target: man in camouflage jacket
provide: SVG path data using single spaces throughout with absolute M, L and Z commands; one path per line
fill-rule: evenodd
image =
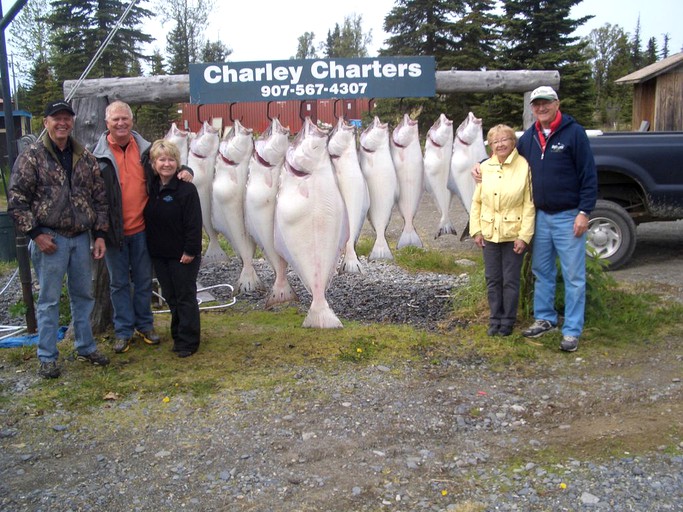
M 12 171 L 8 196 L 8 211 L 14 220 L 17 231 L 31 238 L 30 251 L 40 288 L 37 306 L 39 374 L 46 378 L 57 378 L 61 372 L 57 363 L 58 356 L 59 304 L 63 279 L 66 274 L 70 299 L 76 350 L 78 359 L 102 366 L 109 363 L 109 358 L 98 352 L 91 328 L 90 317 L 93 307 L 91 268 L 91 234 L 93 239 L 92 258 L 99 259 L 105 255 L 104 233 L 108 230 L 106 194 L 96 159 L 72 135 L 75 113 L 67 102 L 60 100 L 47 104 L 44 122 L 46 134 L 24 151 L 16 161 Z

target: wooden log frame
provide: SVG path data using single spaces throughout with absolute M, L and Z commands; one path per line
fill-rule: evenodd
M 65 98 L 71 95 L 72 105 L 78 116 L 73 135 L 88 147 L 92 147 L 106 127 L 104 115 L 107 104 L 115 100 L 120 100 L 130 104 L 139 104 L 163 102 L 180 103 L 189 101 L 189 75 L 163 75 L 159 76 L 93 79 L 83 80 L 76 90 L 77 80 L 65 81 L 63 87 Z M 436 94 L 471 93 L 489 93 L 524 92 L 524 127 L 530 126 L 532 119 L 528 98 L 531 90 L 542 85 L 548 85 L 557 88 L 560 82 L 559 72 L 526 70 L 510 71 L 468 71 L 453 70 L 436 72 Z M 94 294 L 96 302 L 91 319 L 95 334 L 105 333 L 111 325 L 112 309 L 109 294 L 109 281 L 104 259 L 94 264 Z

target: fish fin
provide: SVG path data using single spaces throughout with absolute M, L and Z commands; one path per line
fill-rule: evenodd
M 463 230 L 460 238 L 460 241 L 464 241 L 465 239 L 469 238 L 469 218 Z

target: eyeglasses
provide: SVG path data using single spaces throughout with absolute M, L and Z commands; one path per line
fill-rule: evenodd
M 501 139 L 492 141 L 491 144 L 493 146 L 507 143 L 513 140 L 513 139 L 509 137 Z

